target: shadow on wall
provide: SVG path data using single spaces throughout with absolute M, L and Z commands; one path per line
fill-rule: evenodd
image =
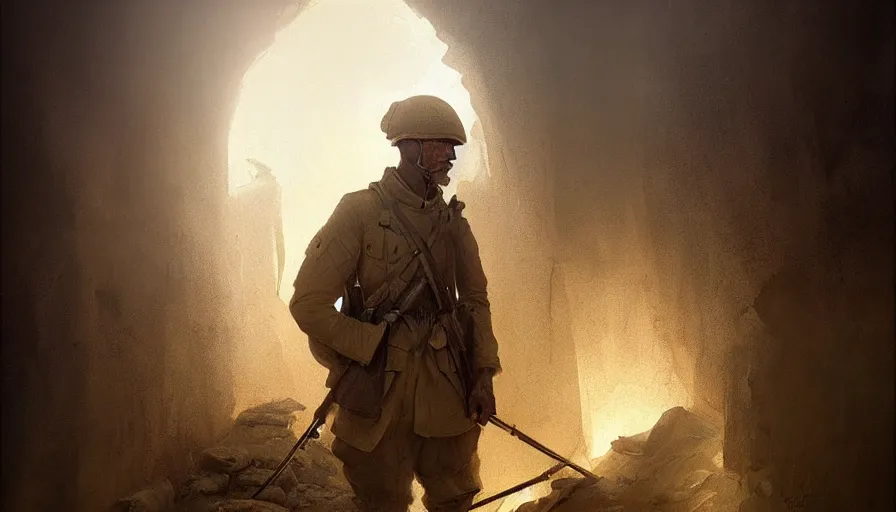
M 115 499 L 164 474 L 176 480 L 187 474 L 190 456 L 222 434 L 233 406 L 231 360 L 233 316 L 225 254 L 226 129 L 240 74 L 268 42 L 284 3 L 221 7 L 209 12 L 194 6 L 158 6 L 137 2 L 69 4 L 49 0 L 3 6 L 3 168 L 18 171 L 3 174 L 3 510 L 103 510 Z

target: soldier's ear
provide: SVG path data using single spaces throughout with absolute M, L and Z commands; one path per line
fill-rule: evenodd
M 421 146 L 414 140 L 406 139 L 398 142 L 397 146 L 402 157 L 408 160 L 416 161 L 420 155 Z

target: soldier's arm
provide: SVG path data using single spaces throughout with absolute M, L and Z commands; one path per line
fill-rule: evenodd
M 458 293 L 458 300 L 471 306 L 471 314 L 474 324 L 474 358 L 475 370 L 491 369 L 493 374 L 499 373 L 501 369 L 500 361 L 498 355 L 498 345 L 492 329 L 490 306 L 487 291 L 487 279 L 483 270 L 479 253 L 479 248 L 468 222 L 465 218 L 460 216 L 458 234 L 458 253 L 455 276 Z
M 346 357 L 367 365 L 383 336 L 386 326 L 365 323 L 345 315 L 334 308 L 335 301 L 342 296 L 346 282 L 357 267 L 361 251 L 363 231 L 362 221 L 350 196 L 344 196 L 327 222 L 315 236 L 307 248 L 305 258 L 295 281 L 295 292 L 290 304 L 290 311 L 301 330 Z

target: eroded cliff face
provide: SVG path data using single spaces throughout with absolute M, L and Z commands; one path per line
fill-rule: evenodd
M 784 495 L 809 508 L 885 504 L 892 470 L 888 429 L 892 429 L 892 248 L 893 242 L 892 7 L 879 3 L 807 6 L 690 2 L 575 5 L 558 1 L 549 6 L 460 12 L 430 5 L 419 8 L 450 41 L 466 41 L 458 56 L 449 51 L 446 62 L 473 62 L 489 72 L 473 73 L 471 93 L 496 114 L 484 119 L 485 130 L 500 131 L 500 152 L 491 162 L 511 154 L 504 194 L 516 190 L 526 213 L 550 226 L 538 241 L 553 246 L 547 254 L 519 243 L 516 258 L 540 261 L 535 280 L 559 270 L 569 304 L 587 438 L 619 411 L 611 392 L 616 385 L 635 390 L 628 408 L 654 405 L 683 396 L 694 409 L 729 422 L 726 458 L 733 469 L 773 467 Z M 496 43 L 480 48 L 476 36 L 518 41 L 538 50 L 504 55 Z M 516 267 L 495 262 L 490 269 L 493 280 L 533 279 Z M 517 210 L 497 208 L 486 213 L 492 225 L 527 221 Z M 504 322 L 526 321 L 522 312 Z M 844 474 L 854 474 L 855 483 L 843 483 Z
M 409 5 L 430 20 L 450 49 L 444 61 L 464 74 L 488 142 L 492 178 L 460 186 L 488 273 L 505 374 L 496 384 L 501 413 L 556 449 L 586 457 L 603 451 L 595 441 L 613 417 L 639 407 L 645 414 L 680 400 L 725 423 L 726 464 L 734 470 L 770 466 L 779 490 L 794 506 L 874 509 L 892 501 L 893 248 L 892 6 L 881 3 L 799 5 L 675 2 L 663 3 L 484 2 L 412 0 Z M 4 500 L 10 510 L 66 504 L 92 511 L 155 476 L 185 474 L 191 451 L 221 434 L 232 408 L 228 317 L 230 289 L 223 259 L 227 132 L 241 74 L 273 36 L 281 6 L 120 5 L 73 9 L 50 1 L 4 12 L 4 77 L 4 350 Z M 495 485 L 543 470 L 543 462 L 512 441 L 495 439 L 484 460 L 514 460 Z M 638 400 L 621 403 L 612 388 L 628 389 Z
M 70 5 L 55 1 L 4 7 L 3 151 L 3 365 L 3 508 L 7 510 L 102 510 L 116 498 L 152 479 L 185 475 L 192 453 L 212 442 L 228 425 L 233 406 L 231 296 L 224 259 L 223 209 L 227 198 L 226 145 L 230 113 L 243 71 L 271 40 L 280 6 L 213 9 L 135 2 Z

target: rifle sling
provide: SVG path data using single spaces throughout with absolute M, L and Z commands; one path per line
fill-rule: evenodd
M 419 233 L 400 209 L 396 207 L 394 200 L 374 184 L 372 187 L 378 194 L 385 207 L 389 210 L 401 229 L 408 234 L 419 252 L 419 258 L 435 296 L 440 310 L 440 320 L 446 331 L 449 351 L 458 371 L 463 389 L 462 394 L 466 400 L 472 384 L 473 375 L 470 367 L 463 354 L 466 350 L 455 313 L 455 301 L 438 271 L 432 254 Z
M 446 312 L 446 306 L 452 305 L 450 301 L 446 301 L 447 296 L 450 296 L 441 275 L 437 272 L 435 262 L 431 252 L 419 233 L 406 217 L 395 204 L 394 200 L 378 187 L 373 187 L 380 197 L 384 207 L 389 210 L 401 230 L 409 236 L 419 252 L 419 258 L 438 302 L 440 312 Z

